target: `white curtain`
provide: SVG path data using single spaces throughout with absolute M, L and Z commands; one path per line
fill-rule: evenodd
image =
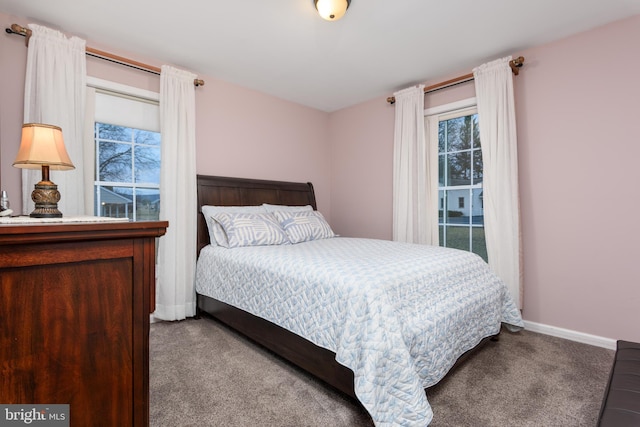
M 94 184 L 96 176 L 95 155 L 95 103 L 96 89 L 90 86 L 86 87 L 84 126 L 83 135 L 84 163 L 84 177 L 83 179 L 85 184 L 84 197 L 85 213 L 92 215 L 100 215 L 100 212 L 96 213 L 94 206 L 95 201 Z
M 32 32 L 27 55 L 24 107 L 24 123 L 41 123 L 59 126 L 62 130 L 66 149 L 76 169 L 68 171 L 51 171 L 51 180 L 57 185 L 62 197 L 57 206 L 64 216 L 85 214 L 84 198 L 83 135 L 85 104 L 86 72 L 85 41 L 77 37 L 68 38 L 59 31 L 34 24 L 28 24 Z M 23 214 L 28 214 L 34 210 L 34 204 L 30 197 L 35 184 L 41 180 L 41 171 L 23 169 L 22 182 Z
M 435 206 L 429 197 L 433 197 L 427 175 L 434 172 L 437 186 L 437 169 L 432 170 L 428 166 L 428 160 L 427 153 L 429 149 L 426 144 L 424 122 L 424 85 L 419 85 L 394 93 L 395 99 L 394 161 L 393 180 L 393 240 L 404 242 L 431 244 L 438 244 L 437 215 L 437 187 Z M 433 215 L 434 207 L 436 224 L 434 237 L 433 227 L 427 226 L 426 221 Z
M 196 306 L 195 287 L 197 201 L 196 196 L 196 185 L 195 88 L 193 82 L 197 75 L 165 65 L 161 67 L 160 96 L 160 121 L 162 140 L 161 149 L 160 204 L 160 219 L 170 222 L 165 236 L 159 238 L 158 256 L 155 318 L 166 320 L 179 320 L 195 315 Z
M 439 129 L 439 118 L 436 116 L 424 117 L 425 135 L 425 142 L 427 149 L 425 150 L 427 166 L 426 184 L 427 204 L 427 213 L 424 219 L 427 232 L 427 238 L 424 243 L 436 246 L 440 245 L 439 240 L 439 169 L 438 145 Z
M 486 241 L 489 265 L 505 282 L 517 304 L 522 308 L 522 282 L 521 259 L 517 144 L 515 110 L 512 73 L 509 63 L 512 57 L 506 57 L 483 65 L 473 70 L 475 82 L 483 160 L 484 216 Z

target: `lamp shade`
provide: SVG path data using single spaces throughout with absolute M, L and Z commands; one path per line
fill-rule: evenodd
M 319 14 L 322 18 L 326 20 L 333 21 L 337 20 L 344 16 L 350 4 L 350 0 L 314 0 L 315 6 Z
M 48 166 L 53 170 L 65 170 L 76 169 L 70 159 L 65 147 L 61 128 L 53 125 L 28 123 L 22 126 L 22 134 L 20 147 L 16 158 L 13 164 L 16 168 L 39 169 L 44 165 Z

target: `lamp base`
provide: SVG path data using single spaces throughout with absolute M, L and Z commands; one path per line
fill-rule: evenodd
M 57 189 L 57 185 L 50 181 L 44 181 L 44 180 L 37 183 L 34 190 L 31 195 L 32 200 L 35 202 L 35 207 L 34 211 L 30 213 L 30 217 L 35 218 L 58 218 L 62 217 L 62 213 L 57 209 L 57 203 L 60 199 L 60 194 Z

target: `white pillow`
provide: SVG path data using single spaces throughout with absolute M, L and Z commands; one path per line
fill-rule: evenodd
M 274 215 L 270 213 L 234 213 L 224 212 L 213 215 L 213 219 L 223 228 L 227 238 L 227 245 L 219 243 L 222 246 L 229 248 L 248 246 L 277 245 L 290 243 L 287 235 L 281 227 Z
M 309 211 L 313 211 L 313 207 L 311 205 L 299 206 L 279 205 L 275 205 L 265 203 L 262 205 L 267 212 L 285 211 L 292 212 Z
M 277 211 L 273 213 L 286 233 L 291 243 L 297 243 L 311 240 L 315 240 L 335 237 L 335 234 L 320 212 L 311 210 L 313 211 L 290 212 L 286 211 Z
M 231 213 L 264 213 L 265 209 L 262 205 L 248 206 L 220 206 L 202 205 L 201 210 L 205 219 L 209 233 L 210 239 L 210 243 L 213 245 L 228 246 L 226 234 L 220 224 L 213 220 L 212 217 L 217 214 L 222 212 Z

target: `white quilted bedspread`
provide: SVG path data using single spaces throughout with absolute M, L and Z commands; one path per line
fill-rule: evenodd
M 245 247 L 229 249 L 207 245 L 201 252 L 197 267 L 196 289 L 198 293 L 209 296 L 264 318 L 336 353 L 336 360 L 355 372 L 355 394 L 378 426 L 427 426 L 433 417 L 424 388 L 439 382 L 461 354 L 477 345 L 482 338 L 498 333 L 502 322 L 517 328 L 524 326 L 520 314 L 503 283 L 490 270 L 481 258 L 469 252 L 430 246 L 369 239 L 332 238 L 290 245 Z

